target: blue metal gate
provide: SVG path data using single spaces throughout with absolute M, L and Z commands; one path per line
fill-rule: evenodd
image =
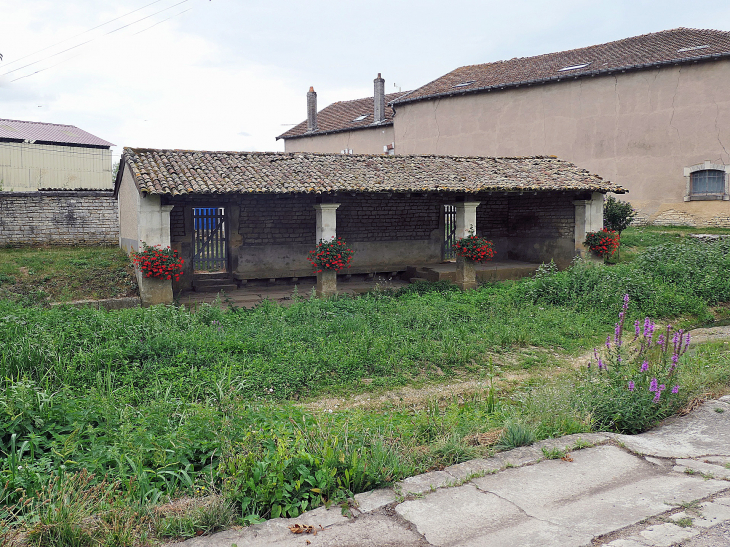
M 206 207 L 204 208 L 193 208 L 193 223 L 194 227 L 193 248 L 193 266 L 195 271 L 203 271 L 214 272 L 227 270 L 227 236 L 225 212 L 224 207 Z
M 443 260 L 451 260 L 455 258 L 455 253 L 452 246 L 456 243 L 456 207 L 453 205 L 444 205 L 444 237 L 442 251 Z

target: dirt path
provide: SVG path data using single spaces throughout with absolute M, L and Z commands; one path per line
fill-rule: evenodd
M 464 378 L 455 378 L 446 383 L 434 383 L 421 387 L 406 386 L 379 393 L 364 393 L 347 397 L 328 397 L 302 404 L 305 409 L 314 412 L 322 412 L 360 408 L 370 410 L 388 407 L 422 409 L 435 402 L 444 405 L 456 400 L 464 402 L 476 397 L 486 398 L 489 388 L 489 378 L 471 379 L 465 376 Z M 543 376 L 552 376 L 568 369 L 577 369 L 587 363 L 593 354 L 592 350 L 577 356 L 564 356 L 551 352 L 554 359 L 558 360 L 561 364 L 553 367 L 546 367 L 530 372 L 511 372 L 501 373 L 494 378 L 494 386 L 502 393 L 507 392 L 525 380 L 536 374 Z M 690 331 L 692 342 L 697 343 L 712 341 L 730 340 L 730 325 L 720 327 L 700 328 Z

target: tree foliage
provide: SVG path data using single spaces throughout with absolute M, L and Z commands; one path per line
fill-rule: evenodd
M 619 234 L 629 226 L 637 214 L 630 203 L 618 200 L 609 195 L 604 203 L 604 227 L 609 230 L 615 231 Z

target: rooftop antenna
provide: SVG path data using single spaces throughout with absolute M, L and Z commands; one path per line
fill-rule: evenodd
M 394 83 L 394 88 L 397 88 L 399 93 L 400 91 L 401 93 L 401 86 L 396 83 Z

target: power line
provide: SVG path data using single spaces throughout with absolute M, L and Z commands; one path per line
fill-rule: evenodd
M 27 64 L 23 66 L 1 74 L 0 76 L 4 76 L 11 73 L 36 64 L 87 44 L 101 37 L 104 37 L 142 21 L 187 2 L 190 0 L 183 0 L 173 5 L 165 8 L 154 13 L 122 26 L 108 32 L 100 36 L 91 39 L 61 51 L 45 57 L 41 59 Z M 43 69 L 36 72 L 37 73 L 47 69 Z
M 79 36 L 81 36 L 108 24 L 117 20 L 125 17 L 152 5 L 158 3 L 163 0 L 154 0 L 154 1 L 141 7 L 94 27 L 83 32 L 55 43 L 51 45 L 19 58 L 6 64 L 8 66 L 41 52 L 45 51 Z M 0 59 L 2 59 L 1 54 Z
M 133 34 L 131 36 L 135 36 L 152 28 L 173 18 L 184 13 L 192 10 L 194 8 L 189 8 L 187 9 L 182 11 L 169 17 L 158 22 L 144 29 Z

